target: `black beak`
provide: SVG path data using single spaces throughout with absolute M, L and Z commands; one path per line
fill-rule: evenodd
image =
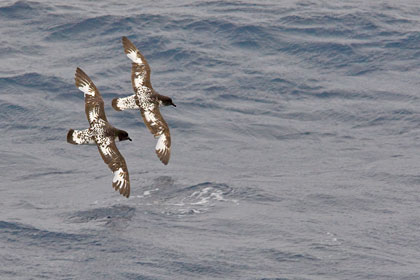
M 128 137 L 128 140 L 131 141 L 132 141 L 132 139 Z
M 175 107 L 177 106 L 173 103 L 170 104 Z

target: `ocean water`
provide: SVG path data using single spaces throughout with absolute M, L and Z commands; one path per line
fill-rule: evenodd
M 21 1 L 1 0 L 0 7 L 0 130 L 3 139 L 0 148 L 0 279 L 280 279 L 284 280 L 375 279 L 420 279 L 420 6 L 417 1 L 325 1 L 321 0 L 251 1 L 121 1 Z M 91 77 L 103 96 L 108 119 L 114 126 L 128 131 L 133 141 L 116 144 L 127 161 L 131 182 L 131 197 L 127 200 L 111 189 L 112 174 L 100 157 L 96 147 L 66 144 L 67 129 L 87 129 L 83 95 L 74 85 L 74 71 L 79 66 Z M 156 141 L 145 127 L 137 111 L 115 112 L 111 106 L 112 98 L 132 94 L 130 77 L 131 61 L 123 54 L 121 36 L 127 36 L 144 54 L 152 68 L 152 83 L 156 91 L 173 98 L 176 108 L 161 108 L 162 113 L 171 128 L 172 156 L 168 166 L 162 165 L 153 151 Z

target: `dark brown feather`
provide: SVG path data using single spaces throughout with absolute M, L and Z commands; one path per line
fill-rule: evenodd
M 112 101 L 112 105 L 113 109 L 117 111 L 121 111 L 121 109 L 117 106 L 118 100 L 118 98 L 114 98 Z
M 135 88 L 134 80 L 136 73 L 141 72 L 144 76 L 144 80 L 143 85 L 147 87 L 152 88 L 151 79 L 150 81 L 151 70 L 149 65 L 146 59 L 132 42 L 126 37 L 122 37 L 122 42 L 125 54 L 129 54 L 131 52 L 135 52 L 137 56 L 138 57 L 142 60 L 141 64 L 136 63 L 132 62 L 132 84 L 135 91 L 136 91 L 136 86 Z
M 107 147 L 111 150 L 112 154 L 108 155 L 104 154 L 100 147 L 100 145 L 98 142 L 98 149 L 101 156 L 104 161 L 108 166 L 111 170 L 113 172 L 117 171 L 120 167 L 123 170 L 124 174 L 124 178 L 126 182 L 126 184 L 124 188 L 119 188 L 116 183 L 113 182 L 113 188 L 118 191 L 118 189 L 120 193 L 128 198 L 130 193 L 130 186 L 129 175 L 126 163 L 124 158 L 119 151 L 112 137 L 111 139 L 111 144 Z
M 68 143 L 77 145 L 77 143 L 73 141 L 73 135 L 74 129 L 70 129 L 67 134 L 67 141 Z
M 79 88 L 83 87 L 87 85 L 94 91 L 94 95 L 85 94 L 85 112 L 90 124 L 91 122 L 89 113 L 96 109 L 98 112 L 99 118 L 103 119 L 104 121 L 108 122 L 105 113 L 104 106 L 104 102 L 101 95 L 99 91 L 95 85 L 84 71 L 77 67 L 75 77 L 75 85 Z
M 166 166 L 169 161 L 170 157 L 171 139 L 169 127 L 164 119 L 160 113 L 159 107 L 156 102 L 152 111 L 145 112 L 145 110 L 141 109 L 141 114 L 143 119 L 146 126 L 153 135 L 157 138 L 162 134 L 164 134 L 166 138 L 165 146 L 168 148 L 162 152 L 155 150 L 158 157 Z M 154 114 L 154 118 L 157 121 L 154 123 L 150 120 L 146 118 L 145 114 Z
M 140 111 L 145 124 L 151 133 L 156 137 L 158 137 L 164 133 L 166 140 L 164 144 L 165 149 L 161 150 L 155 150 L 157 155 L 162 162 L 166 165 L 170 158 L 171 139 L 168 125 L 163 118 L 159 109 L 159 104 L 170 105 L 175 105 L 171 102 L 165 102 L 169 104 L 164 104 L 162 101 L 170 100 L 170 98 L 159 94 L 153 90 L 150 77 L 151 75 L 151 69 L 146 59 L 132 42 L 126 37 L 122 37 L 122 42 L 125 52 L 133 62 L 132 67 L 131 80 L 134 91 L 139 98 L 148 98 L 149 100 L 150 104 L 146 105 L 141 104 L 137 101 L 140 108 Z M 152 114 L 153 118 L 147 118 L 145 114 Z M 154 105 L 151 111 L 144 111 L 149 109 L 152 103 Z M 117 104 L 113 102 L 113 106 L 116 110 Z M 137 57 L 139 61 L 135 61 Z
M 128 198 L 130 193 L 130 188 L 129 175 L 126 163 L 115 144 L 115 138 L 118 130 L 109 124 L 105 114 L 103 99 L 98 90 L 87 74 L 83 72 L 80 68 L 77 68 L 75 76 L 75 85 L 85 93 L 85 112 L 92 129 L 99 129 L 96 131 L 103 131 L 103 135 L 95 135 L 94 141 L 95 141 L 101 156 L 112 172 L 115 172 L 121 168 L 122 172 L 122 176 L 124 183 L 123 187 L 116 185 L 119 183 L 113 181 L 113 188 L 120 191 L 118 192 Z M 72 137 L 74 130 L 70 129 L 67 135 L 67 142 L 74 144 Z M 97 118 L 103 120 L 98 122 Z

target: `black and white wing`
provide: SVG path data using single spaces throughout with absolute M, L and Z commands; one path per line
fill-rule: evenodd
M 135 94 L 130 96 L 121 98 L 114 98 L 112 101 L 112 107 L 117 111 L 121 111 L 129 109 L 137 109 L 139 108 L 138 104 L 137 106 L 138 98 Z
M 128 198 L 130 194 L 130 184 L 129 175 L 127 167 L 125 160 L 121 154 L 116 146 L 114 139 L 112 137 L 96 136 L 96 141 L 99 151 L 104 161 L 110 168 L 114 175 L 112 183 L 114 189 L 124 196 Z
M 171 147 L 171 140 L 169 128 L 166 122 L 163 118 L 161 114 L 160 115 L 159 105 L 155 103 L 150 103 L 150 105 L 145 108 L 141 108 L 141 112 L 144 122 L 150 131 L 158 140 L 155 149 L 157 155 L 163 164 L 167 165 L 169 161 L 170 157 Z
M 124 51 L 130 60 L 132 60 L 132 72 L 131 77 L 133 89 L 135 94 L 131 96 L 120 98 L 114 98 L 112 101 L 112 106 L 116 111 L 120 111 L 130 109 L 139 109 L 138 100 L 138 96 L 144 96 L 151 93 L 150 67 L 143 55 L 140 52 L 134 45 L 127 37 L 122 37 L 122 42 L 124 49 Z
M 122 41 L 125 53 L 132 62 L 132 84 L 134 91 L 137 96 L 137 103 L 142 115 L 144 122 L 153 135 L 158 139 L 155 149 L 156 153 L 159 158 L 165 165 L 169 163 L 170 155 L 171 139 L 168 125 L 167 124 L 160 113 L 158 103 L 151 101 L 153 91 L 150 78 L 151 72 L 150 66 L 145 58 L 132 42 L 126 37 L 122 37 Z M 114 109 L 118 110 L 119 107 L 117 102 L 120 102 L 122 108 L 123 106 L 123 99 L 118 99 L 112 103 L 116 103 Z
M 137 93 L 141 90 L 143 86 L 147 87 L 151 89 L 152 87 L 150 78 L 151 70 L 149 64 L 145 58 L 130 40 L 126 37 L 122 37 L 122 41 L 124 49 L 124 51 L 130 60 L 132 60 L 132 83 L 134 91 Z
M 101 119 L 107 122 L 107 119 L 105 114 L 104 105 L 103 99 L 98 90 L 94 84 L 88 76 L 80 68 L 76 68 L 75 81 L 76 87 L 84 93 L 85 99 L 85 112 L 90 125 L 91 124 L 99 119 Z
M 91 128 L 83 130 L 77 130 L 71 129 L 68 131 L 67 138 L 67 142 L 73 144 L 77 145 L 86 144 L 95 144 L 95 142 L 93 138 L 93 132 Z

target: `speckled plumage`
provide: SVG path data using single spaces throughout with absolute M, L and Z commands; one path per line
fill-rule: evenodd
M 109 124 L 104 111 L 104 102 L 99 92 L 96 87 L 87 75 L 79 68 L 77 68 L 75 78 L 75 84 L 85 94 L 85 112 L 89 122 L 90 128 L 83 130 L 76 130 L 70 129 L 67 135 L 67 141 L 72 144 L 96 144 L 101 155 L 104 161 L 114 173 L 113 184 L 114 189 L 118 191 L 124 196 L 128 198 L 130 194 L 130 186 L 129 175 L 125 161 L 116 146 L 115 140 L 131 140 L 126 132 L 118 129 Z
M 155 149 L 156 153 L 159 158 L 165 165 L 169 163 L 171 148 L 171 138 L 168 125 L 160 113 L 159 107 L 163 105 L 171 105 L 175 106 L 170 98 L 159 94 L 154 90 L 151 84 L 150 77 L 151 70 L 147 61 L 140 52 L 128 38 L 124 37 L 123 36 L 122 41 L 125 53 L 132 61 L 132 84 L 135 94 L 124 98 L 116 98 L 112 101 L 112 105 L 115 110 L 120 111 L 130 109 L 140 109 L 141 114 L 145 124 L 154 136 L 159 139 Z

